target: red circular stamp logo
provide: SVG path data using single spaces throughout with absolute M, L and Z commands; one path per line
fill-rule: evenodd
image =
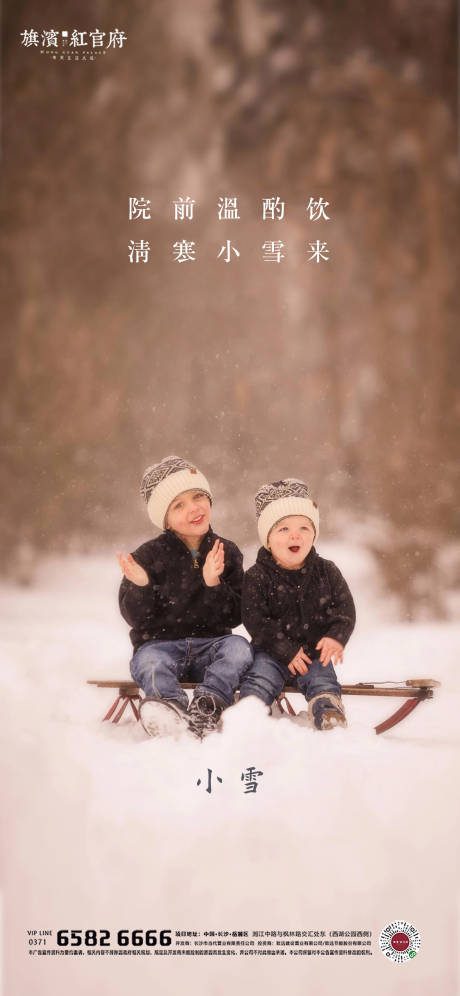
M 391 939 L 391 946 L 397 951 L 406 951 L 410 944 L 410 939 L 408 935 L 404 932 L 400 932 L 394 934 Z

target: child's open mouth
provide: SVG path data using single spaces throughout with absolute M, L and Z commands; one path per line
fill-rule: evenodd
M 203 514 L 199 516 L 198 517 L 191 520 L 191 524 L 194 525 L 200 524 L 202 523 L 204 519 L 204 515 Z
M 290 545 L 289 548 L 290 552 L 296 553 L 299 552 L 300 548 L 300 546 L 298 545 Z

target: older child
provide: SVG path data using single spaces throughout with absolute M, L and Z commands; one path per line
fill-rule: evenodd
M 252 637 L 255 653 L 254 664 L 241 683 L 240 699 L 254 694 L 270 706 L 286 683 L 293 684 L 306 696 L 314 726 L 322 731 L 337 725 L 346 726 L 345 714 L 333 663 L 342 661 L 344 648 L 353 630 L 355 622 L 355 608 L 349 588 L 335 564 L 318 556 L 313 545 L 319 530 L 319 513 L 317 505 L 311 498 L 307 485 L 295 479 L 287 479 L 262 486 L 255 497 L 259 536 L 263 545 L 258 554 L 256 563 L 246 574 L 243 590 L 243 622 Z
M 234 703 L 234 693 L 253 658 L 251 647 L 243 637 L 231 635 L 231 629 L 241 623 L 242 554 L 235 544 L 214 534 L 210 525 L 212 494 L 206 477 L 187 461 L 173 455 L 148 468 L 143 477 L 141 489 L 150 519 L 164 533 L 139 547 L 132 555 L 117 555 L 124 574 L 119 597 L 121 613 L 132 628 L 130 634 L 134 649 L 130 672 L 146 694 L 140 708 L 140 718 L 149 735 L 173 734 L 187 727 L 199 737 L 215 729 L 223 709 Z M 198 681 L 190 707 L 186 693 L 179 685 L 182 680 Z

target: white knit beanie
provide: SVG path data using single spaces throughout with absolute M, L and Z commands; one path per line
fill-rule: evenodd
M 286 478 L 286 479 L 264 485 L 260 488 L 255 497 L 258 532 L 261 543 L 268 549 L 268 537 L 273 526 L 283 518 L 293 515 L 299 515 L 304 516 L 311 520 L 315 530 L 315 541 L 319 532 L 319 511 L 317 503 L 311 497 L 308 486 L 298 479 Z
M 163 459 L 160 463 L 150 466 L 144 473 L 141 485 L 141 493 L 147 504 L 147 511 L 152 522 L 161 529 L 165 529 L 165 522 L 167 511 L 172 501 L 182 492 L 192 490 L 203 491 L 209 498 L 212 504 L 212 495 L 208 481 L 200 471 L 196 469 L 192 463 L 176 456 L 170 456 Z

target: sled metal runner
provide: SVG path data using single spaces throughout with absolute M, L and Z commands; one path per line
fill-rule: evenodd
M 435 688 L 440 686 L 440 682 L 433 679 L 421 678 L 393 684 L 385 682 L 377 683 L 360 683 L 352 685 L 346 684 L 341 685 L 343 695 L 356 695 L 405 698 L 405 702 L 385 720 L 375 727 L 376 734 L 384 733 L 402 721 L 424 700 L 433 698 Z M 118 723 L 129 704 L 136 720 L 140 719 L 138 705 L 141 700 L 137 683 L 131 680 L 119 680 L 91 679 L 87 683 L 102 688 L 118 688 L 118 694 L 103 720 Z M 294 717 L 296 712 L 287 695 L 299 693 L 297 689 L 287 685 L 277 700 L 280 710 Z M 196 687 L 196 683 L 181 682 L 181 688 L 192 689 Z

